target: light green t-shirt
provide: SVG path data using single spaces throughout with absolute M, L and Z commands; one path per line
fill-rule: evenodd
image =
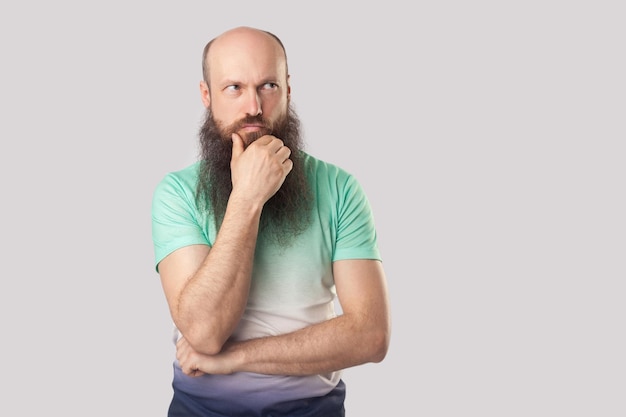
M 335 317 L 335 289 L 332 271 L 332 261 L 348 259 L 380 259 L 372 210 L 362 188 L 353 175 L 334 165 L 304 154 L 305 170 L 312 174 L 309 178 L 315 200 L 309 228 L 295 238 L 294 242 L 285 248 L 257 242 L 249 298 L 247 308 L 233 337 L 238 340 L 281 334 Z M 217 232 L 213 220 L 198 208 L 195 200 L 199 161 L 184 169 L 167 174 L 157 186 L 154 195 L 152 209 L 152 229 L 156 269 L 162 259 L 177 249 L 188 245 L 199 244 L 213 245 Z M 279 395 L 289 398 L 293 395 L 297 398 L 300 393 L 290 393 L 286 386 L 293 386 L 296 391 L 301 391 L 304 385 L 309 396 L 312 391 L 323 395 L 336 385 L 341 374 L 337 373 L 313 377 L 297 377 L 283 384 Z M 254 389 L 254 378 L 244 384 L 240 380 L 232 389 Z M 204 391 L 199 380 L 189 385 L 196 385 L 199 392 Z M 240 395 L 240 392 L 224 393 L 224 395 Z

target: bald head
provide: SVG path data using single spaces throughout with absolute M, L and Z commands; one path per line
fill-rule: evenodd
M 225 57 L 241 54 L 251 57 L 262 57 L 265 59 L 277 59 L 281 60 L 280 64 L 284 66 L 285 74 L 288 74 L 286 51 L 282 42 L 277 36 L 270 32 L 246 26 L 241 26 L 227 31 L 216 37 L 207 43 L 203 51 L 202 60 L 202 71 L 204 81 L 210 86 L 210 68 L 217 65 L 219 61 Z

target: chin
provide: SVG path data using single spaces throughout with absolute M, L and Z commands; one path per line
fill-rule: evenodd
M 261 129 L 261 130 L 250 132 L 242 132 L 239 134 L 242 138 L 244 142 L 245 146 L 248 146 L 255 141 L 261 137 L 270 134 L 269 130 L 265 129 Z

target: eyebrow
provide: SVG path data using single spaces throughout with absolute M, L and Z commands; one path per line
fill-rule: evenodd
M 239 85 L 243 84 L 242 82 L 234 79 L 226 79 L 219 83 L 220 86 L 223 87 L 231 85 Z M 261 79 L 261 80 L 258 85 L 262 85 L 268 83 L 272 83 L 276 84 L 281 85 L 276 77 L 268 77 Z

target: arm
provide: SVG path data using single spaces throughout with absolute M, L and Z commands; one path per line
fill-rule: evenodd
M 333 269 L 337 291 L 344 315 L 287 334 L 226 344 L 222 352 L 216 355 L 204 355 L 195 351 L 184 338 L 177 343 L 177 357 L 184 372 L 190 375 L 199 375 L 203 373 L 223 374 L 244 371 L 268 374 L 293 375 L 304 375 L 324 373 L 339 370 L 369 362 L 381 362 L 386 355 L 390 337 L 390 315 L 385 275 L 381 263 L 373 260 L 342 260 L 334 263 Z
M 250 284 L 250 280 L 260 217 L 263 205 L 280 187 L 293 165 L 289 159 L 290 151 L 277 139 L 272 136 L 265 136 L 252 143 L 244 152 L 242 139 L 235 134 L 233 138 L 233 154 L 231 162 L 233 189 L 229 198 L 224 219 L 212 248 L 204 245 L 187 246 L 175 251 L 160 262 L 158 270 L 173 321 L 188 342 L 199 352 L 210 354 L 219 352 L 235 328 L 246 306 Z

